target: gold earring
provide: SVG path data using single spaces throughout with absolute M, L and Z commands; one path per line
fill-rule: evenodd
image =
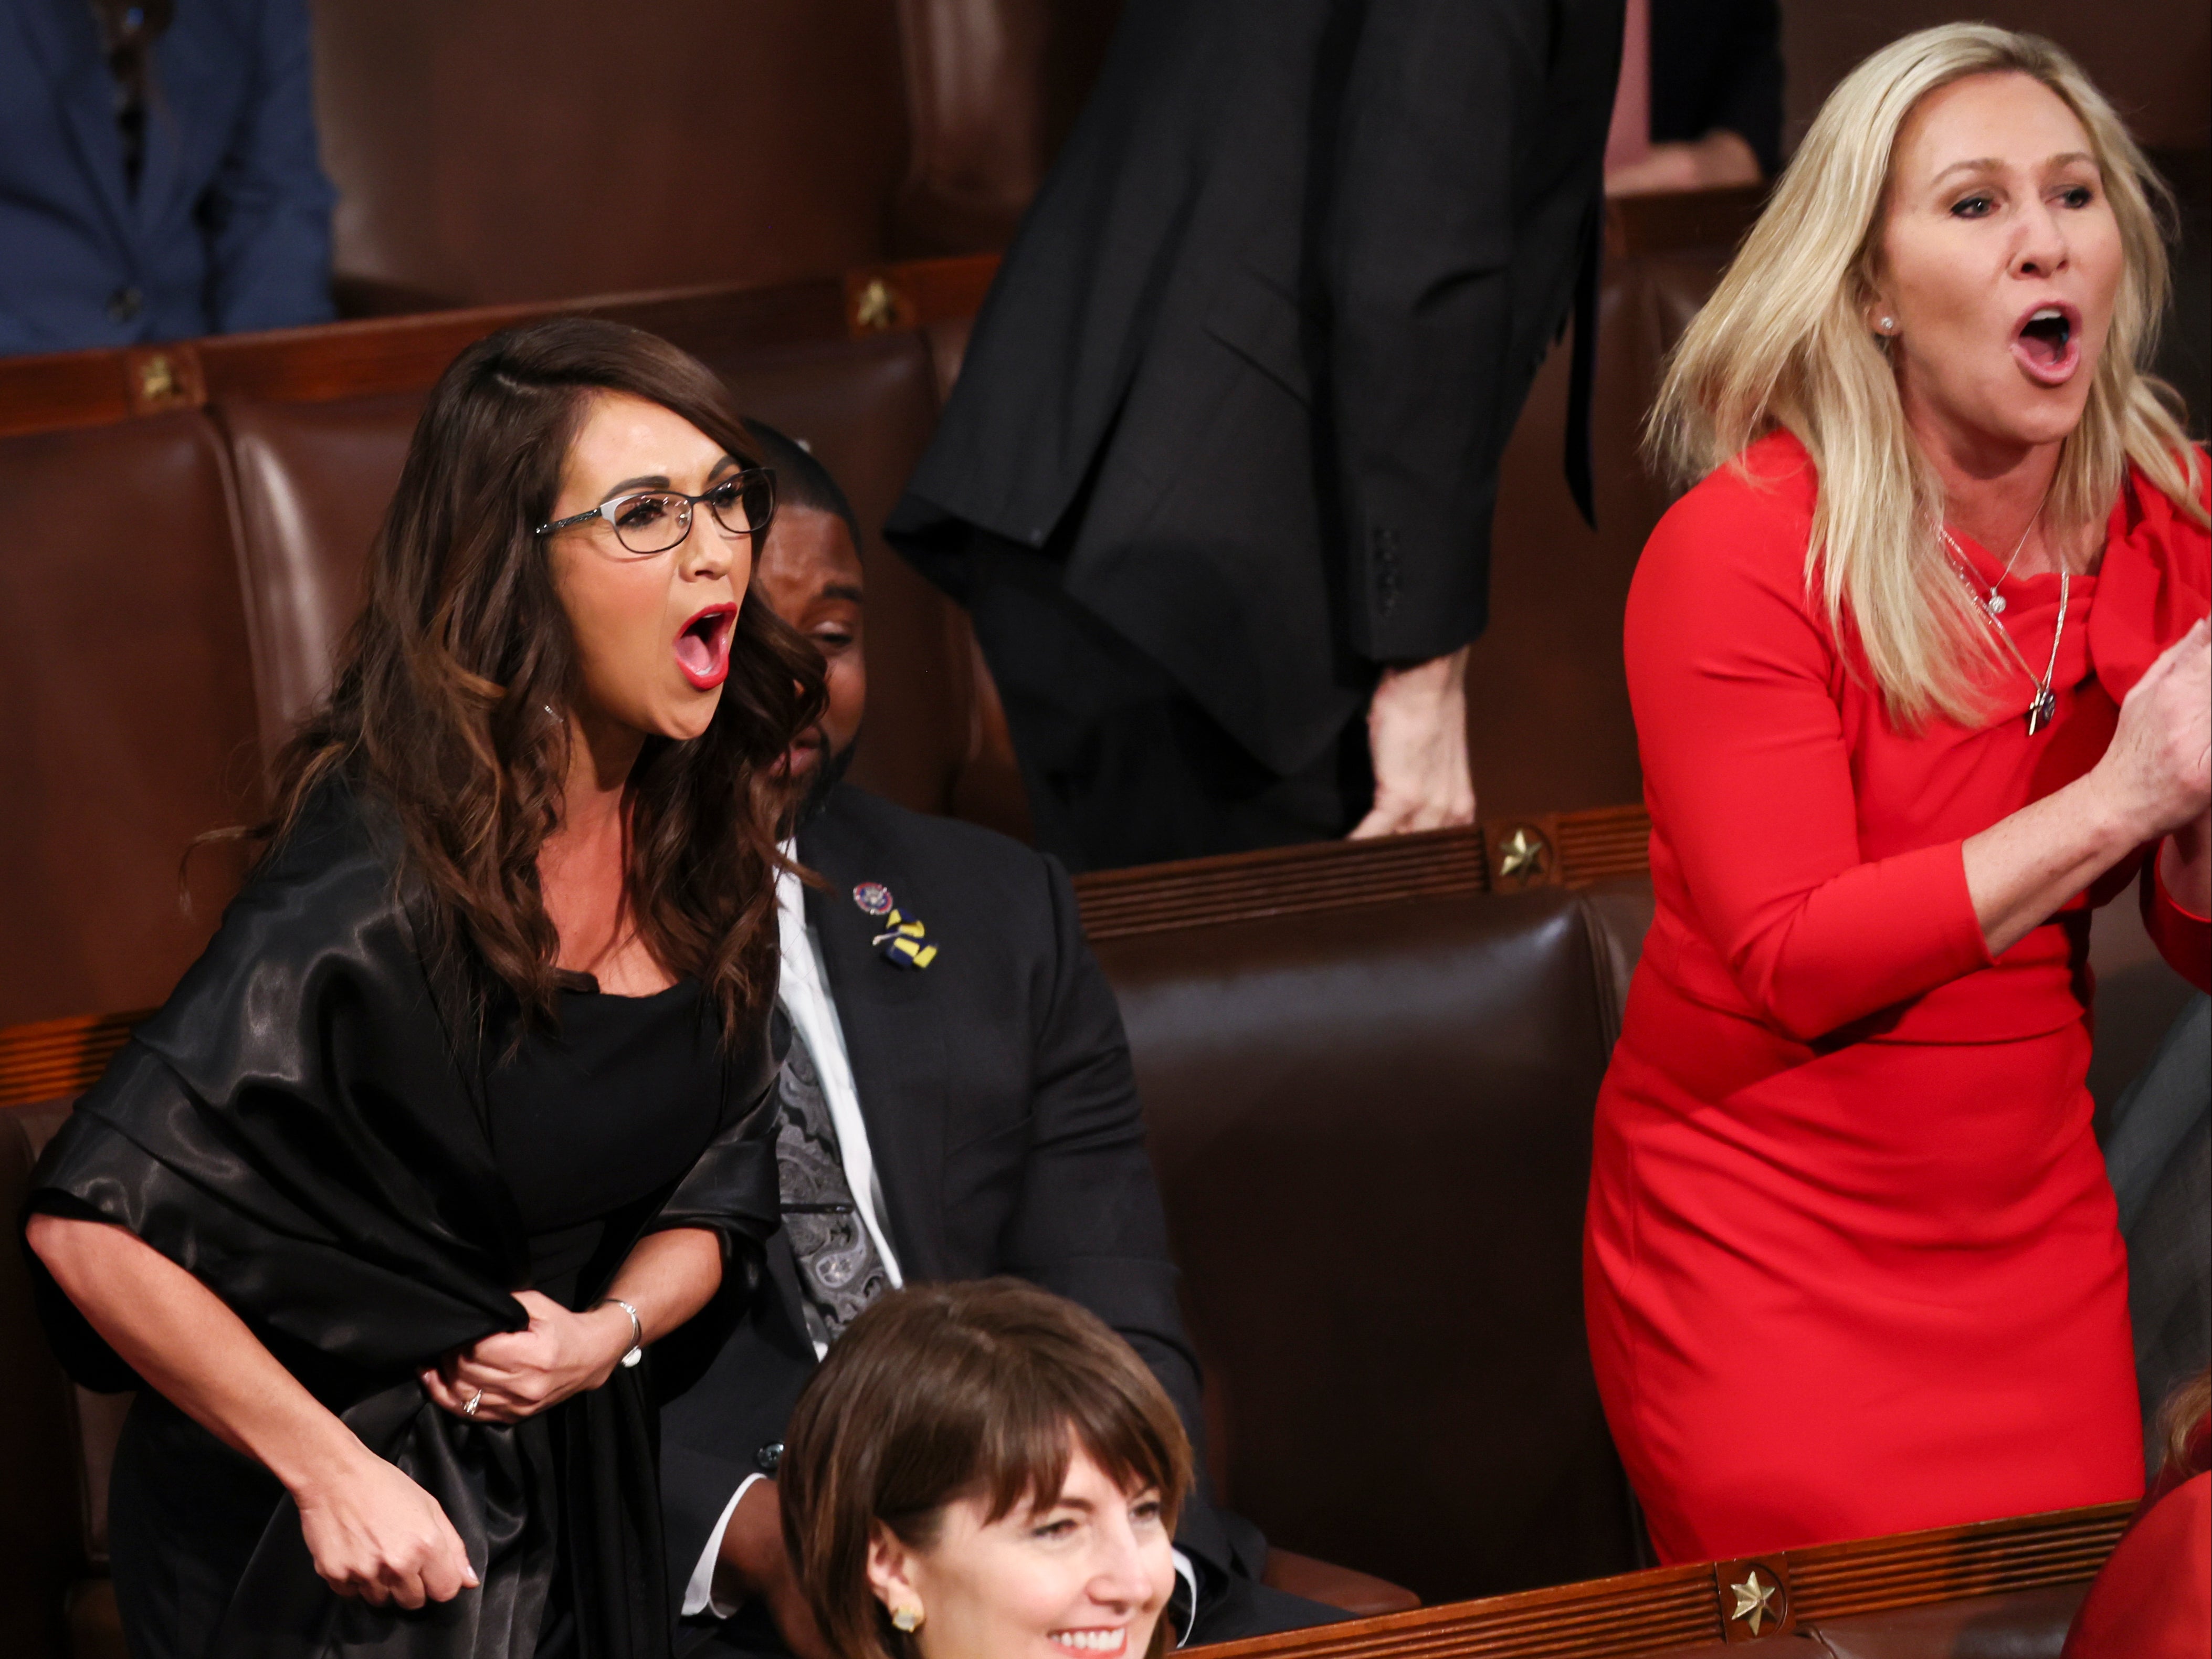
M 919 1605 L 903 1604 L 893 1610 L 890 1614 L 890 1620 L 895 1628 L 902 1633 L 911 1634 L 920 1627 L 924 1620 L 924 1611 Z

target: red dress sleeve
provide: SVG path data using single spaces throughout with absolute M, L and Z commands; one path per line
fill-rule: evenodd
M 2146 859 L 2141 889 L 2142 912 L 2148 933 L 2166 961 L 2198 991 L 2212 993 L 2212 919 L 2198 915 L 2183 907 L 2167 890 L 2160 871 L 2163 846 L 2160 842 Z
M 1639 563 L 1625 619 L 1627 676 L 1655 829 L 1676 861 L 1702 930 L 1754 1012 L 1792 1036 L 1808 1041 L 1990 963 L 1967 890 L 1959 840 L 1869 861 L 1861 854 L 1850 751 L 1841 708 L 1844 674 L 1831 635 L 1810 611 L 1804 579 L 1805 515 L 1791 510 L 1789 494 L 1721 478 L 1691 493 L 1661 523 Z

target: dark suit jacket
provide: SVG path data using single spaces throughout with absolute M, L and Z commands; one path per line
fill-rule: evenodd
M 1377 664 L 1428 658 L 1465 645 L 1485 623 L 1489 529 L 1498 459 L 1534 373 L 1568 315 L 1581 277 L 1594 297 L 1602 158 L 1620 51 L 1623 0 L 1131 0 L 1091 98 L 1012 250 L 976 325 L 945 415 L 887 532 L 933 579 L 963 597 L 972 533 L 979 530 L 1062 558 L 1067 592 L 1152 657 L 1252 755 L 1285 775 L 1314 760 L 1364 699 Z
M 984 829 L 912 811 L 843 785 L 799 834 L 799 858 L 829 884 L 807 894 L 884 1197 L 892 1246 L 908 1282 L 1018 1274 L 1091 1309 L 1132 1343 L 1161 1379 L 1197 1444 L 1200 1413 L 1198 1371 L 1182 1326 L 1161 1209 L 1116 1003 L 1082 935 L 1071 886 L 1057 863 Z M 663 1407 L 662 1471 L 672 1591 L 678 1597 L 731 1494 L 782 1440 L 788 1413 L 817 1363 L 800 1316 L 795 1265 L 784 1234 L 768 1245 L 766 1281 L 700 1382 Z M 1177 1543 L 1215 1573 L 1256 1576 L 1264 1547 L 1248 1525 L 1221 1516 L 1200 1498 L 1187 1510 Z M 940 953 L 926 970 L 894 967 L 871 947 L 880 922 L 854 904 L 853 887 L 869 880 L 888 886 L 904 916 L 923 921 Z
M 108 346 L 327 320 L 332 192 L 319 166 L 313 113 L 310 39 L 305 0 L 184 0 L 152 52 L 143 178 L 135 198 L 128 189 L 99 26 L 86 0 L 0 0 L 0 356 Z

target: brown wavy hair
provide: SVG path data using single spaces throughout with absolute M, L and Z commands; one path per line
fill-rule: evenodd
M 965 1497 L 981 1498 L 990 1522 L 1026 1501 L 1049 1505 L 1063 1489 L 1075 1443 L 1127 1492 L 1156 1490 L 1170 1534 L 1194 1483 L 1191 1446 L 1164 1388 L 1127 1343 L 1090 1310 L 1018 1279 L 1001 1279 L 910 1286 L 883 1295 L 851 1322 L 808 1382 L 790 1417 L 778 1477 L 782 1528 L 809 1605 L 832 1650 L 848 1659 L 916 1659 L 918 1642 L 893 1626 L 866 1577 L 870 1537 L 879 1522 L 916 1551 L 934 1547 L 947 1504 Z M 1171 1644 L 1167 1608 L 1161 1608 L 1145 1659 L 1160 1659 Z
M 569 722 L 547 712 L 568 708 L 581 684 L 574 636 L 535 527 L 550 518 L 568 447 L 598 393 L 626 392 L 674 411 L 746 465 L 757 453 L 720 380 L 702 363 L 657 336 L 601 319 L 563 318 L 512 327 L 468 347 L 432 390 L 371 556 L 365 607 L 346 639 L 333 687 L 276 759 L 272 817 L 252 833 L 270 845 L 282 839 L 319 783 L 336 775 L 397 811 L 410 871 L 428 890 L 433 965 L 459 969 L 479 1019 L 501 985 L 518 1000 L 525 1024 L 555 1019 L 558 939 L 538 888 L 538 853 L 558 819 L 569 762 Z M 772 768 L 796 733 L 817 718 L 823 695 L 820 657 L 763 603 L 741 603 L 723 693 L 708 730 L 695 741 L 649 738 L 627 784 L 625 907 L 641 938 L 665 969 L 699 978 L 719 1009 L 727 1041 L 775 991 L 777 943 L 774 886 L 787 804 Z

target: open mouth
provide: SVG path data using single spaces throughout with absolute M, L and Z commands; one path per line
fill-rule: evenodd
M 1072 1652 L 1102 1655 L 1115 1655 L 1123 1652 L 1127 1638 L 1127 1627 L 1059 1630 L 1048 1632 L 1048 1639 L 1055 1645 Z
M 704 691 L 720 685 L 727 676 L 730 646 L 738 608 L 734 604 L 726 602 L 704 608 L 687 621 L 675 640 L 674 653 L 680 670 L 695 688 Z
M 2046 386 L 2059 386 L 2070 378 L 2080 362 L 2080 318 L 2072 307 L 2054 303 L 2038 307 L 2024 317 L 2015 331 L 2013 344 L 2014 355 L 2032 378 Z

